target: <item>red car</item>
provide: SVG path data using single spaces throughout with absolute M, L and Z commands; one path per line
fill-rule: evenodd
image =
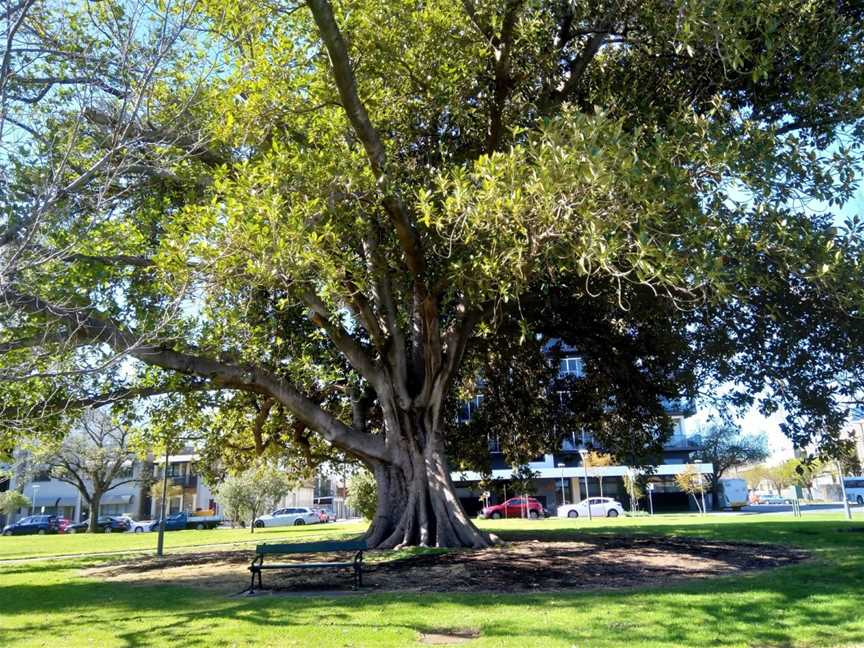
M 533 498 L 520 498 L 518 497 L 509 499 L 501 504 L 484 507 L 481 514 L 485 518 L 497 519 L 502 518 L 515 518 L 526 517 L 526 508 L 528 517 L 535 519 L 545 516 L 543 507 L 539 501 Z

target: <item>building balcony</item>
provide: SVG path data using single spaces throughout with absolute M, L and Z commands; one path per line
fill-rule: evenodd
M 695 450 L 701 448 L 701 437 L 697 435 L 692 436 L 674 435 L 663 444 L 663 449 L 688 450 Z
M 197 475 L 182 475 L 178 476 L 169 476 L 169 483 L 174 486 L 180 486 L 186 488 L 193 488 L 197 487 L 198 481 Z

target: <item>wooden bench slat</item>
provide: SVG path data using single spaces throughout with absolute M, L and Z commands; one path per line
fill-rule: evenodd
M 324 568 L 332 568 L 341 567 L 350 568 L 354 566 L 354 562 L 341 562 L 337 563 L 270 563 L 264 564 L 254 567 L 254 569 L 301 569 Z
M 256 553 L 260 555 L 271 554 L 317 553 L 348 551 L 362 551 L 368 549 L 365 540 L 355 540 L 342 542 L 336 541 L 327 541 L 311 543 L 294 543 L 272 544 L 264 544 L 256 546 Z
M 300 543 L 262 544 L 256 546 L 256 556 L 249 568 L 252 575 L 252 580 L 249 591 L 254 592 L 254 582 L 257 575 L 261 587 L 261 574 L 263 570 L 288 569 L 303 569 L 348 568 L 354 570 L 354 585 L 355 589 L 362 587 L 362 570 L 363 552 L 368 548 L 365 538 L 342 541 L 327 541 Z M 326 553 L 331 552 L 352 552 L 356 554 L 352 562 L 322 562 L 312 563 L 308 562 L 272 563 L 264 564 L 265 555 L 305 554 Z

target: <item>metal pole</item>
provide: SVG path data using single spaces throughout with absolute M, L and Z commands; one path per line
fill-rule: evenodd
M 588 502 L 587 506 L 588 510 L 588 518 L 590 522 L 592 519 L 592 513 L 591 509 L 589 488 L 588 484 L 588 480 L 587 467 L 586 468 L 583 463 L 584 478 L 586 493 L 586 499 Z
M 852 519 L 852 514 L 847 495 L 845 487 L 844 478 L 841 464 L 840 464 L 839 460 L 835 460 L 836 467 L 838 472 L 838 476 L 840 484 L 844 507 L 845 517 L 850 520 Z
M 32 488 L 33 497 L 31 503 L 31 509 L 30 516 L 34 515 L 36 508 L 36 501 L 38 496 L 38 492 L 40 487 L 38 485 L 34 485 Z
M 165 462 L 163 466 L 163 474 L 162 495 L 159 514 L 158 534 L 157 545 L 157 556 L 162 558 L 164 546 L 164 526 L 167 491 L 168 474 L 167 471 L 169 460 L 170 447 L 166 439 Z
M 564 471 L 565 463 L 559 463 L 558 466 L 561 470 L 561 483 L 562 501 L 562 505 L 566 505 L 565 487 L 564 480 Z

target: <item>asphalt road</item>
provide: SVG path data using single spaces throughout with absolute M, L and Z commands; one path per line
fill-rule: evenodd
M 784 513 L 791 514 L 792 510 L 792 505 L 751 505 L 743 508 L 737 512 L 727 512 L 727 514 L 749 515 L 756 514 L 771 514 Z M 837 512 L 841 514 L 844 510 L 843 502 L 831 502 L 833 503 L 803 504 L 800 507 L 802 514 L 823 513 Z M 864 507 L 856 504 L 850 504 L 854 516 L 864 511 Z

